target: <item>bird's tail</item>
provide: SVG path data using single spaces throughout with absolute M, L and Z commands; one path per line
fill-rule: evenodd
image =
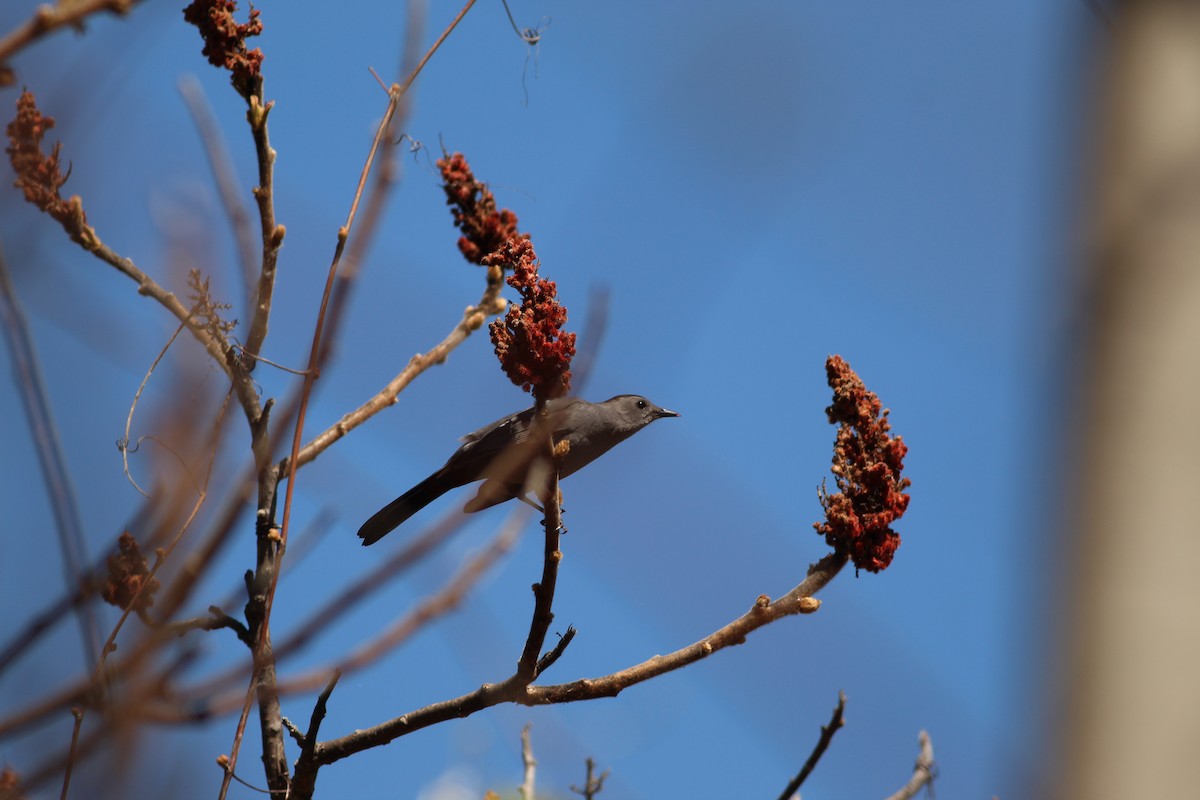
M 439 471 L 419 483 L 376 513 L 361 526 L 358 532 L 364 546 L 371 545 L 404 522 L 423 508 L 454 487 Z

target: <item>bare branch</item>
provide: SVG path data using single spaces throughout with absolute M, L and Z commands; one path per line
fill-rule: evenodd
M 557 463 L 550 469 L 543 468 L 539 470 L 536 461 L 527 480 L 528 485 L 536 486 L 545 480 L 545 514 L 542 524 L 545 532 L 543 570 L 541 580 L 533 586 L 535 601 L 528 637 L 517 666 L 516 679 L 527 686 L 534 680 L 547 633 L 554 618 L 552 608 L 557 582 L 558 567 L 563 557 L 559 547 L 562 530 L 561 507 Z M 529 438 L 535 442 L 540 430 L 545 434 L 548 445 L 553 448 L 550 432 L 540 424 L 544 420 L 540 409 Z
M 127 13 L 138 0 L 78 0 L 70 3 L 41 3 L 31 18 L 0 39 L 0 86 L 8 86 L 15 82 L 15 77 L 7 62 L 16 53 L 33 42 L 63 27 L 81 28 L 86 17 L 104 11 L 120 15 Z
M 63 557 L 64 582 L 69 592 L 86 580 L 84 563 L 87 558 L 81 517 L 78 504 L 48 399 L 29 329 L 10 278 L 3 253 L 0 249 L 0 318 L 4 325 L 14 373 L 14 384 L 18 387 L 36 446 L 38 461 L 47 490 Z M 99 635 L 92 608 L 85 602 L 72 605 L 76 612 L 86 663 L 94 663 L 99 657 Z
M 582 795 L 587 800 L 594 800 L 595 796 L 603 790 L 603 785 L 609 774 L 608 770 L 603 771 L 599 776 L 595 776 L 595 760 L 589 756 L 585 761 L 586 770 L 585 783 L 583 787 L 577 787 L 573 785 L 570 788 L 572 792 Z
M 252 356 L 257 356 L 267 333 L 272 301 L 278 255 L 286 233 L 286 228 L 275 221 L 273 193 L 273 176 L 276 153 L 270 145 L 267 121 L 274 102 L 264 102 L 260 81 L 254 94 L 249 97 L 247 117 L 255 145 L 259 172 L 258 183 L 253 192 L 259 211 L 262 245 L 261 263 L 253 303 L 253 309 L 244 348 Z
M 530 735 L 531 723 L 527 723 L 522 729 L 521 734 L 523 773 L 523 781 L 518 790 L 523 800 L 535 800 L 535 782 L 537 761 L 533 754 Z
M 227 628 L 233 630 L 239 639 L 248 646 L 252 646 L 253 642 L 248 629 L 243 623 L 227 614 L 220 608 L 214 605 L 209 607 L 209 616 L 202 616 L 191 619 L 174 622 L 162 627 L 166 631 L 177 636 L 182 636 L 193 630 L 204 630 L 209 631 Z
M 743 643 L 750 632 L 785 616 L 815 612 L 821 605 L 812 595 L 826 585 L 845 565 L 847 558 L 843 553 L 832 553 L 810 568 L 805 580 L 774 602 L 762 595 L 750 611 L 701 641 L 666 656 L 656 656 L 642 663 L 605 677 L 552 686 L 529 686 L 517 673 L 501 683 L 483 685 L 472 693 L 430 705 L 379 724 L 318 745 L 314 756 L 320 764 L 329 764 L 363 750 L 382 745 L 407 734 L 450 719 L 466 717 L 483 709 L 506 702 L 534 705 L 585 700 L 614 696 L 625 688 L 697 661 L 723 648 Z
M 313 762 L 313 749 L 318 739 L 319 727 L 326 714 L 328 700 L 341 675 L 336 669 L 315 703 L 307 733 L 300 739 L 301 751 L 296 763 L 294 777 L 289 790 L 289 797 L 299 798 L 312 796 L 319 766 Z
M 813 770 L 831 742 L 834 735 L 844 724 L 844 710 L 846 699 L 844 692 L 839 692 L 839 698 L 838 703 L 828 724 L 821 727 L 821 734 L 815 747 L 797 775 L 791 780 L 780 795 L 778 800 L 790 800 L 799 790 L 804 781 Z
M 78 751 L 78 745 L 84 714 L 82 708 L 74 708 L 71 713 L 74 719 L 71 738 L 67 756 L 65 768 L 63 772 L 63 782 L 59 800 L 66 800 L 68 793 L 71 778 Z
M 935 776 L 934 771 L 934 757 L 931 739 L 926 731 L 921 731 L 918 736 L 920 749 L 915 765 L 913 775 L 905 786 L 897 792 L 889 796 L 886 800 L 910 800 L 924 787 L 930 784 Z
M 378 392 L 359 407 L 347 414 L 304 446 L 298 453 L 298 466 L 303 466 L 312 461 L 334 443 L 384 409 L 395 404 L 400 393 L 417 377 L 432 366 L 443 363 L 452 351 L 485 322 L 487 317 L 502 313 L 507 303 L 498 295 L 503 284 L 490 282 L 477 306 L 468 306 L 461 319 L 442 341 L 426 353 L 414 355 L 403 370 Z M 280 475 L 286 474 L 291 467 L 287 459 L 276 465 Z
M 574 627 L 569 625 L 566 631 L 552 649 L 539 658 L 534 671 L 534 680 L 538 677 L 558 660 L 576 635 L 577 631 Z

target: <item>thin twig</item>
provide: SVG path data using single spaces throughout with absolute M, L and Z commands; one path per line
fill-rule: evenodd
M 839 692 L 838 703 L 828 724 L 821 727 L 821 733 L 816 745 L 799 772 L 788 784 L 780 795 L 778 800 L 790 800 L 799 790 L 801 786 L 813 770 L 831 742 L 834 735 L 844 724 L 844 711 L 846 699 L 844 692 Z
M 534 680 L 548 669 L 560 658 L 575 636 L 577 631 L 573 626 L 569 625 L 566 631 L 552 649 L 539 658 L 534 671 Z
M 300 757 L 310 759 L 312 754 L 312 748 L 318 740 L 319 728 L 327 712 L 327 704 L 330 696 L 341 676 L 341 672 L 336 669 L 327 684 L 318 697 L 311 716 L 309 727 L 305 736 L 305 748 Z
M 63 776 L 62 788 L 60 794 L 60 800 L 67 800 L 73 768 L 76 759 L 78 744 L 84 715 L 83 708 L 73 708 L 72 713 L 74 720 L 69 748 Z
M 54 420 L 29 328 L 11 281 L 2 249 L 0 249 L 0 316 L 6 331 L 14 374 L 14 384 L 18 387 L 36 446 L 38 461 L 47 490 L 63 557 L 63 576 L 67 590 L 72 591 L 86 580 L 83 564 L 87 559 L 82 523 L 78 503 Z M 99 657 L 99 634 L 92 607 L 85 602 L 73 606 L 76 612 L 86 663 L 94 663 Z
M 456 16 L 432 45 L 399 87 L 399 94 L 404 95 L 433 55 L 441 46 L 449 35 L 457 26 L 474 5 L 477 0 L 468 0 Z
M 302 737 L 300 755 L 297 760 L 294 780 L 289 788 L 289 797 L 307 797 L 313 794 L 318 768 L 313 762 L 313 751 L 318 740 L 320 725 L 326 716 L 328 700 L 342 673 L 336 669 L 315 703 L 307 732 Z
M 298 454 L 298 466 L 304 466 L 312 461 L 334 443 L 384 409 L 395 404 L 400 393 L 417 377 L 432 366 L 443 363 L 452 351 L 483 325 L 487 317 L 502 313 L 507 303 L 498 295 L 502 284 L 488 285 L 478 305 L 468 307 L 460 320 L 445 338 L 429 351 L 413 356 L 405 367 L 378 392 L 357 408 L 348 413 L 305 445 Z M 277 465 L 277 472 L 282 475 L 290 471 L 290 460 L 284 460 Z
M 599 776 L 595 776 L 595 760 L 589 756 L 585 761 L 586 770 L 585 783 L 583 787 L 577 787 L 573 785 L 570 788 L 572 792 L 582 795 L 587 800 L 594 800 L 595 796 L 601 792 L 605 781 L 609 775 L 609 770 L 603 771 Z
M 0 39 L 0 86 L 10 85 L 15 81 L 11 70 L 7 65 L 8 60 L 17 52 L 45 35 L 64 27 L 81 28 L 86 17 L 102 11 L 107 11 L 120 15 L 127 13 L 138 0 L 78 0 L 70 3 L 46 3 L 39 6 L 31 18 Z
M 521 747 L 523 770 L 523 778 L 522 783 L 518 790 L 523 800 L 535 800 L 535 784 L 537 761 L 533 754 L 530 735 L 531 723 L 526 723 L 521 732 Z
M 174 332 L 155 358 L 143 379 L 136 392 L 127 415 L 124 436 L 119 445 L 122 456 L 124 475 L 133 486 L 143 497 L 150 498 L 149 494 L 140 487 L 130 473 L 128 458 L 130 435 L 133 417 L 141 395 L 158 365 L 178 336 L 186 326 L 186 322 L 181 322 Z
M 919 754 L 914 767 L 914 771 L 912 776 L 903 788 L 888 797 L 887 800 L 911 800 L 925 785 L 931 785 L 935 775 L 935 764 L 932 744 L 929 734 L 925 731 L 921 731 L 918 738 L 919 742 Z

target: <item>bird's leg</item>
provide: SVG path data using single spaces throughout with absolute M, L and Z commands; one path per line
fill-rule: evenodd
M 532 500 L 528 496 L 522 495 L 518 498 L 523 502 L 529 505 L 540 513 L 545 514 L 545 510 L 543 506 Z M 559 526 L 559 534 L 564 534 L 568 532 L 565 526 Z M 543 516 L 542 523 L 543 527 L 545 527 L 546 521 Z M 566 510 L 560 508 L 560 512 Z
M 540 513 L 544 514 L 545 510 L 543 506 L 535 502 L 524 495 L 520 495 L 519 498 L 521 501 L 529 505 Z

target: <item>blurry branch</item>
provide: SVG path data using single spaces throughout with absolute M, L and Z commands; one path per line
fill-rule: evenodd
M 723 648 L 743 643 L 749 633 L 782 617 L 816 612 L 821 603 L 811 596 L 829 583 L 847 562 L 846 554 L 834 552 L 811 567 L 805 580 L 774 602 L 762 595 L 750 611 L 699 642 L 665 656 L 656 656 L 642 663 L 604 677 L 551 686 L 531 686 L 521 681 L 521 675 L 517 674 L 498 684 L 485 684 L 472 693 L 430 705 L 382 723 L 317 745 L 315 756 L 318 763 L 329 764 L 363 750 L 382 745 L 407 734 L 450 719 L 466 717 L 483 709 L 507 702 L 534 705 L 568 702 L 615 696 L 623 689 L 702 659 Z
M 144 621 L 151 625 L 147 610 L 152 602 L 152 596 L 159 586 L 156 575 L 161 566 L 168 560 L 183 538 L 198 514 L 207 497 L 207 486 L 215 460 L 221 425 L 231 395 L 230 391 L 222 405 L 211 432 L 211 452 L 207 469 L 201 484 L 197 487 L 198 495 L 190 513 L 168 546 L 158 552 L 155 562 L 145 575 L 124 573 L 124 577 L 133 582 L 125 587 L 106 587 L 105 599 L 116 604 L 118 600 L 123 601 L 122 612 L 103 646 L 92 676 L 92 686 L 98 690 L 103 690 L 106 664 L 108 655 L 116 650 L 116 640 L 130 614 L 135 612 Z M 82 705 L 71 710 L 75 719 L 70 747 L 63 779 L 62 798 L 66 798 L 76 754 L 76 746 L 87 708 Z M 117 562 L 110 559 L 110 584 L 119 578 L 119 573 L 112 568 Z M 123 590 L 133 589 L 127 597 L 119 592 Z M 107 705 L 107 699 L 101 699 L 101 705 Z
M 595 773 L 595 762 L 593 758 L 589 757 L 585 760 L 586 771 L 585 778 L 585 784 L 581 787 L 577 787 L 573 785 L 569 788 L 573 793 L 581 795 L 587 800 L 593 800 L 603 790 L 603 786 L 605 781 L 609 775 L 609 771 L 605 770 L 597 776 Z
M 254 301 L 257 293 L 256 278 L 259 262 L 250 215 L 241 201 L 242 190 L 238 182 L 226 145 L 199 82 L 193 76 L 185 75 L 178 80 L 178 89 L 191 114 L 209 162 L 221 201 L 227 213 L 237 247 L 245 289 L 245 301 L 248 308 Z
M 910 800 L 925 786 L 931 784 L 934 777 L 934 756 L 931 740 L 927 732 L 921 731 L 918 736 L 920 751 L 914 767 L 913 775 L 904 787 L 887 798 L 887 800 Z
M 583 328 L 579 335 L 580 346 L 571 364 L 572 384 L 576 393 L 580 393 L 590 377 L 608 323 L 610 300 L 610 292 L 606 286 L 591 289 L 588 296 L 587 312 Z
M 234 524 L 252 495 L 254 470 L 250 469 L 233 484 L 233 490 L 225 497 L 205 538 L 183 560 L 176 575 L 156 600 L 159 619 L 170 620 L 188 599 L 207 568 L 214 564 L 224 545 L 228 543 Z M 75 705 L 97 705 L 96 688 L 91 678 L 84 678 L 64 687 L 52 695 L 37 700 L 30 706 L 0 718 L 0 738 L 45 721 L 47 717 Z M 132 649 L 123 650 L 121 659 L 109 667 L 109 675 L 113 682 L 136 676 L 140 669 L 154 653 L 158 652 L 164 640 L 175 637 L 160 628 Z M 32 625 L 3 652 L 6 659 L 14 658 L 26 649 L 41 628 Z M 85 602 L 103 580 L 103 570 L 98 566 L 93 573 L 97 577 L 85 584 L 87 595 L 79 599 L 72 597 L 65 602 Z M 166 679 L 165 675 L 139 680 L 142 685 L 157 685 Z M 63 604 L 41 614 L 41 619 L 49 621 L 50 613 Z
M 834 735 L 844 724 L 844 710 L 846 699 L 844 692 L 839 692 L 839 701 L 828 724 L 821 727 L 821 734 L 815 747 L 797 775 L 791 780 L 779 796 L 779 800 L 790 800 L 799 790 L 801 786 L 813 770 L 831 742 Z
M 353 583 L 347 586 L 301 623 L 295 631 L 273 646 L 274 657 L 278 663 L 302 650 L 313 638 L 329 630 L 336 621 L 411 566 L 417 563 L 462 526 L 465 518 L 460 512 L 453 512 L 375 567 Z M 246 672 L 246 667 L 235 666 L 224 673 L 207 679 L 202 683 L 184 690 L 184 694 L 196 699 L 194 705 L 198 705 L 215 692 L 227 688 L 231 681 L 242 679 Z M 284 572 L 296 565 L 296 552 L 298 548 L 293 546 Z M 225 605 L 234 602 L 230 598 Z
M 30 18 L 0 39 L 0 87 L 11 85 L 15 82 L 15 73 L 7 63 L 14 54 L 35 41 L 57 30 L 68 26 L 82 32 L 85 18 L 99 12 L 106 11 L 121 15 L 127 13 L 138 0 L 78 0 L 66 2 L 42 3 Z
M 535 800 L 535 782 L 537 761 L 533 754 L 530 735 L 531 723 L 527 723 L 521 730 L 521 749 L 523 769 L 523 779 L 518 791 L 524 800 Z
M 279 692 L 289 694 L 310 691 L 321 684 L 333 670 L 344 674 L 358 670 L 374 662 L 409 639 L 428 624 L 456 608 L 467 593 L 491 567 L 495 565 L 514 545 L 528 516 L 528 508 L 518 505 L 500 532 L 482 552 L 467 561 L 453 578 L 438 592 L 421 602 L 407 614 L 397 620 L 374 639 L 357 648 L 353 653 L 341 659 L 332 667 L 320 667 L 300 676 L 279 681 Z
M 5 330 L 14 372 L 14 384 L 18 388 L 26 414 L 55 520 L 55 526 L 63 556 L 64 579 L 67 591 L 72 591 L 86 579 L 84 563 L 87 558 L 83 530 L 77 499 L 72 485 L 27 322 L 12 284 L 2 249 L 0 249 L 0 318 Z M 86 663 L 94 663 L 100 654 L 98 629 L 91 607 L 86 603 L 71 604 L 77 615 Z

